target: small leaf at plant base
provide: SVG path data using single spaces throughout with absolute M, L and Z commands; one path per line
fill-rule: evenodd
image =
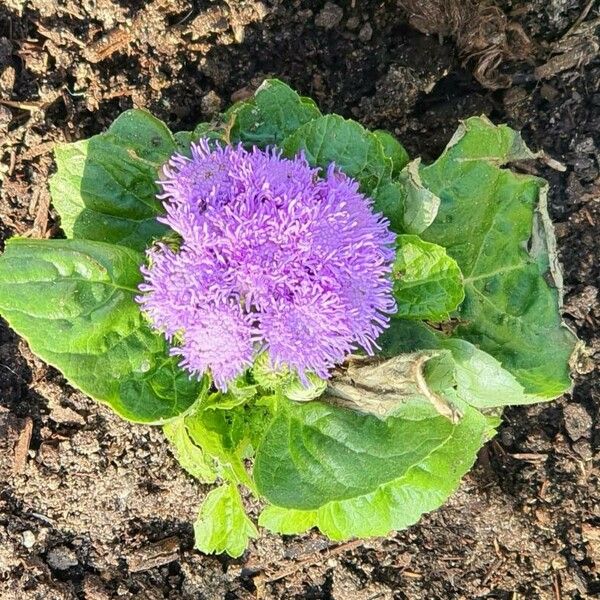
M 183 418 L 180 418 L 164 425 L 163 430 L 167 438 L 174 447 L 174 453 L 181 467 L 194 477 L 204 483 L 213 483 L 216 479 L 216 474 L 214 468 L 214 461 L 204 453 L 202 449 L 195 445 L 191 439 L 188 432 Z
M 532 157 L 518 134 L 505 126 L 496 127 L 484 118 L 472 118 L 465 121 L 440 158 L 431 165 L 420 168 L 422 183 L 442 200 L 436 221 L 423 234 L 424 239 L 444 246 L 461 268 L 464 278 L 466 298 L 459 310 L 460 323 L 454 334 L 472 342 L 499 360 L 525 388 L 525 392 L 545 398 L 555 397 L 570 388 L 569 359 L 575 347 L 575 336 L 562 324 L 558 306 L 559 296 L 557 289 L 546 282 L 544 270 L 549 262 L 539 257 L 543 249 L 538 248 L 532 257 L 526 249 L 532 234 L 534 214 L 545 186 L 544 181 L 535 177 L 515 174 L 498 166 L 508 161 Z
M 237 486 L 233 484 L 225 484 L 211 491 L 205 499 L 200 509 L 197 520 L 194 524 L 195 546 L 198 550 L 208 554 L 217 553 L 225 553 L 234 558 L 240 557 L 246 549 L 250 538 L 258 538 L 258 532 L 255 526 L 246 514 Z
M 371 194 L 377 187 L 391 178 L 392 162 L 390 158 L 386 157 L 380 141 L 370 132 L 357 122 L 345 119 L 337 115 L 328 115 L 311 120 L 299 128 L 282 142 L 286 156 L 293 156 L 303 150 L 309 163 L 326 169 L 332 162 L 347 175 L 358 180 L 362 193 Z
M 156 217 L 163 212 L 160 201 L 156 197 L 160 168 L 176 150 L 176 141 L 164 123 L 143 110 L 130 110 L 122 114 L 112 125 L 107 132 L 76 143 L 58 145 L 55 149 L 57 173 L 49 180 L 53 204 L 61 218 L 61 226 L 68 237 L 108 242 L 142 250 L 167 230 L 166 226 L 156 221 Z
M 254 484 L 246 470 L 244 461 L 251 446 L 250 431 L 252 413 L 247 413 L 244 406 L 237 405 L 227 410 L 216 410 L 209 405 L 205 411 L 201 409 L 185 417 L 185 425 L 192 441 L 207 455 L 212 457 L 218 462 L 220 469 L 218 473 L 224 479 L 245 485 L 250 489 L 254 489 Z
M 327 381 L 314 374 L 314 373 L 305 373 L 308 385 L 300 381 L 299 377 L 296 377 L 287 385 L 283 389 L 283 395 L 290 400 L 298 402 L 307 402 L 315 399 L 321 396 L 327 388 Z
M 121 416 L 132 421 L 159 423 L 177 416 L 188 409 L 197 399 L 201 386 L 177 366 L 177 359 L 170 356 L 164 337 L 150 330 L 134 299 L 141 277 L 138 266 L 144 261 L 142 255 L 125 247 L 83 240 L 37 240 L 11 239 L 7 244 L 4 255 L 0 259 L 0 313 L 18 333 L 27 340 L 33 352 L 61 371 L 70 382 L 92 397 L 107 404 Z
M 372 491 L 382 484 L 401 476 L 447 440 L 453 430 L 452 422 L 430 409 L 427 419 L 412 415 L 415 420 L 392 417 L 385 420 L 329 405 L 319 401 L 297 403 L 282 400 L 278 412 L 267 429 L 256 453 L 254 475 L 258 490 L 271 503 L 288 508 L 313 509 L 331 501 L 360 496 Z
M 263 148 L 269 145 L 279 145 L 285 138 L 299 127 L 313 119 L 322 115 L 312 100 L 300 96 L 287 85 L 277 79 L 270 79 L 264 81 L 256 92 L 254 97 L 233 107 L 226 116 L 231 120 L 229 136 L 231 143 L 240 141 L 244 143 L 253 144 Z
M 436 448 L 402 476 L 378 487 L 371 493 L 345 500 L 330 502 L 314 510 L 289 509 L 276 506 L 267 506 L 259 518 L 259 524 L 275 532 L 287 534 L 298 534 L 316 526 L 332 540 L 340 541 L 355 537 L 384 536 L 395 530 L 401 530 L 415 523 L 423 514 L 439 507 L 457 488 L 461 479 L 474 462 L 478 451 L 491 434 L 488 420 L 475 409 L 463 406 L 464 415 L 445 442 Z
M 454 311 L 464 299 L 464 289 L 460 270 L 455 260 L 447 255 L 445 249 L 440 246 L 424 241 L 413 235 L 399 235 L 397 239 L 397 253 L 392 273 L 394 284 L 394 295 L 398 308 L 396 317 L 418 320 L 441 321 L 448 319 L 450 313 Z

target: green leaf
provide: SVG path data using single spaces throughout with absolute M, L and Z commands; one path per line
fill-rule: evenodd
M 374 130 L 373 135 L 381 142 L 385 155 L 388 156 L 392 161 L 392 176 L 396 178 L 409 162 L 409 156 L 406 150 L 395 137 L 386 131 L 382 130 Z
M 296 535 L 301 534 L 316 526 L 318 522 L 318 514 L 317 510 L 302 510 L 285 508 L 273 505 L 267 505 L 260 514 L 258 522 L 260 526 L 265 528 L 272 532 L 287 535 Z
M 431 411 L 428 418 L 413 420 L 391 417 L 385 420 L 318 402 L 297 403 L 282 401 L 278 412 L 268 428 L 256 454 L 254 476 L 258 491 L 274 504 L 288 508 L 313 509 L 332 501 L 359 496 L 370 492 L 382 484 L 401 476 L 447 440 L 453 429 L 451 421 Z
M 456 389 L 460 398 L 476 408 L 488 408 L 527 404 L 543 401 L 543 398 L 524 393 L 524 388 L 513 375 L 503 368 L 500 362 L 490 355 L 464 340 L 456 339 L 447 339 L 442 341 L 442 347 L 451 351 L 455 364 Z
M 385 155 L 383 147 L 378 138 L 355 121 L 347 120 L 337 115 L 326 115 L 312 120 L 300 127 L 283 141 L 284 154 L 292 156 L 303 150 L 309 163 L 325 169 L 333 162 L 347 175 L 359 181 L 362 193 L 371 194 L 383 183 L 390 181 L 392 170 L 392 160 Z
M 193 131 L 182 131 L 176 132 L 173 136 L 176 143 L 176 151 L 184 156 L 191 157 L 191 142 L 197 142 L 202 138 L 207 138 L 212 141 L 217 142 L 223 142 L 224 131 L 222 125 L 211 123 L 199 123 Z
M 164 123 L 143 110 L 129 110 L 122 114 L 111 126 L 107 132 L 76 143 L 59 145 L 54 149 L 58 172 L 49 180 L 53 203 L 61 218 L 61 225 L 67 237 L 108 242 L 142 250 L 167 231 L 166 226 L 157 222 L 156 217 L 163 212 L 160 201 L 156 197 L 160 168 L 176 150 L 176 141 Z
M 391 230 L 397 233 L 405 233 L 407 230 L 405 219 L 405 211 L 406 191 L 402 184 L 398 181 L 389 180 L 382 183 L 378 186 L 374 196 L 374 210 L 383 214 L 389 221 Z
M 435 216 L 437 205 L 432 199 L 433 195 L 429 194 L 427 204 L 419 197 L 415 199 L 408 193 L 403 181 L 392 179 L 396 174 L 400 175 L 408 160 L 408 156 L 403 148 L 391 135 L 381 131 L 371 132 L 355 121 L 345 119 L 337 115 L 326 115 L 312 120 L 300 127 L 284 140 L 282 146 L 286 155 L 292 156 L 303 150 L 310 164 L 325 169 L 333 162 L 342 171 L 359 182 L 361 192 L 373 197 L 375 210 L 382 213 L 390 222 L 391 229 L 397 232 L 420 231 L 425 228 L 419 224 L 426 221 L 428 225 Z M 407 218 L 412 219 L 410 223 L 412 230 L 407 225 Z
M 546 281 L 546 267 L 550 262 L 543 248 L 537 247 L 533 257 L 527 250 L 534 223 L 534 210 L 544 210 L 539 206 L 540 194 L 544 192 L 545 182 L 535 177 L 515 174 L 498 166 L 512 160 L 530 158 L 534 155 L 527 149 L 519 135 L 506 126 L 495 126 L 483 118 L 472 118 L 465 121 L 440 158 L 431 165 L 420 169 L 423 184 L 441 199 L 438 217 L 422 236 L 427 240 L 442 245 L 457 262 L 463 273 L 466 297 L 458 313 L 460 323 L 455 332 L 457 337 L 463 337 L 498 359 L 524 387 L 526 393 L 550 399 L 570 388 L 569 359 L 575 347 L 575 336 L 561 323 L 558 289 Z
M 250 538 L 255 538 L 259 535 L 256 527 L 246 514 L 237 487 L 233 484 L 226 484 L 211 491 L 205 499 L 200 509 L 198 517 L 194 525 L 195 547 L 205 553 L 225 553 L 235 558 L 240 557 L 246 549 Z
M 394 283 L 393 292 L 398 306 L 397 317 L 419 320 L 441 321 L 446 320 L 465 298 L 461 272 L 455 260 L 448 256 L 443 247 L 424 241 L 413 235 L 399 235 L 397 239 L 397 253 L 392 272 Z
M 233 406 L 227 410 L 215 410 L 210 405 L 205 409 L 201 409 L 185 417 L 185 425 L 192 441 L 208 455 L 217 461 L 219 467 L 218 475 L 232 482 L 242 484 L 252 490 L 256 489 L 254 483 L 247 473 L 244 460 L 251 455 L 252 445 L 251 433 L 252 425 L 252 418 L 261 411 L 250 411 L 247 406 L 239 405 Z
M 260 86 L 251 100 L 242 102 L 231 109 L 228 114 L 231 121 L 229 136 L 231 143 L 241 141 L 248 144 L 254 144 L 263 148 L 269 145 L 280 145 L 283 139 L 307 122 L 322 115 L 312 100 L 300 96 L 287 85 L 277 79 L 268 79 Z
M 204 483 L 213 483 L 216 479 L 213 460 L 205 454 L 201 448 L 194 444 L 189 435 L 184 419 L 180 418 L 164 425 L 163 429 L 166 437 L 174 447 L 174 453 L 181 467 L 194 477 Z
M 505 369 L 497 359 L 467 341 L 450 337 L 434 330 L 422 323 L 396 319 L 378 340 L 382 349 L 381 356 L 390 357 L 400 354 L 428 351 L 448 351 L 452 356 L 452 381 L 444 385 L 436 384 L 435 389 L 441 396 L 451 396 L 455 388 L 460 399 L 477 408 L 486 409 L 514 405 L 528 404 L 544 401 L 545 398 L 526 393 L 523 387 L 512 374 Z M 428 380 L 430 374 L 426 373 L 426 380 L 431 384 Z
M 420 159 L 415 159 L 406 166 L 400 174 L 398 178 L 398 183 L 402 188 L 404 197 L 402 203 L 403 209 L 401 230 L 407 233 L 419 234 L 426 230 L 434 221 L 437 215 L 440 205 L 440 201 L 439 197 L 423 186 L 419 172 Z
M 377 344 L 381 347 L 381 351 L 377 354 L 383 358 L 390 358 L 404 353 L 415 352 L 425 349 L 436 349 L 440 348 L 439 333 L 424 323 L 400 319 L 393 319 L 377 340 Z
M 131 421 L 157 423 L 173 418 L 185 411 L 195 402 L 200 391 L 200 383 L 192 380 L 177 365 L 177 358 L 170 357 L 164 336 L 151 332 L 134 299 L 141 278 L 139 266 L 143 261 L 143 255 L 124 247 L 82 240 L 36 240 L 12 239 L 7 244 L 5 253 L 0 259 L 0 313 L 18 333 L 26 339 L 34 353 L 61 371 L 70 382 L 95 399 L 107 404 L 123 417 Z
M 474 463 L 477 452 L 490 435 L 490 429 L 487 419 L 473 408 L 465 407 L 463 417 L 444 442 L 424 457 L 402 476 L 380 486 L 370 493 L 340 501 L 330 502 L 314 510 L 296 510 L 269 505 L 260 516 L 259 524 L 275 532 L 289 534 L 302 532 L 315 526 L 333 540 L 342 540 L 354 537 L 383 536 L 394 530 L 401 530 L 415 523 L 421 515 L 437 508 L 455 491 L 464 475 Z

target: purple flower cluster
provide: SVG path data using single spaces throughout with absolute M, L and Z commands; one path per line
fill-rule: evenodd
M 308 371 L 327 379 L 330 369 L 358 346 L 372 354 L 376 340 L 395 310 L 390 277 L 394 238 L 385 219 L 372 211 L 372 201 L 358 192 L 358 184 L 331 165 L 325 173 L 310 167 L 303 156 L 290 160 L 274 149 L 246 151 L 243 147 L 211 147 L 206 139 L 192 145 L 191 158 L 175 154 L 164 168 L 164 180 L 160 182 L 166 215 L 160 219 L 181 236 L 181 245 L 176 251 L 161 243 L 148 251 L 149 266 L 142 269 L 144 280 L 138 301 L 156 329 L 162 331 L 173 346 L 171 352 L 182 357 L 181 366 L 198 376 L 209 370 L 217 387 L 224 390 L 229 382 L 251 365 L 256 354 L 267 350 L 274 367 L 285 365 L 298 373 L 303 381 Z

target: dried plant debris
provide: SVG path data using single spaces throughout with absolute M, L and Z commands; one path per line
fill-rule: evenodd
M 579 24 L 577 28 L 572 28 L 555 44 L 550 47 L 550 58 L 543 64 L 537 67 L 534 72 L 536 79 L 540 80 L 552 78 L 558 73 L 575 68 L 579 68 L 588 64 L 591 60 L 600 56 L 600 18 L 585 23 Z
M 428 35 L 436 34 L 441 37 L 451 37 L 455 40 L 459 55 L 464 65 L 470 66 L 476 79 L 485 87 L 491 89 L 508 88 L 511 84 L 511 78 L 498 70 L 504 62 L 528 59 L 532 53 L 532 43 L 522 27 L 517 23 L 509 20 L 502 10 L 493 4 L 472 0 L 401 0 L 401 4 L 408 14 L 409 22 L 414 28 Z

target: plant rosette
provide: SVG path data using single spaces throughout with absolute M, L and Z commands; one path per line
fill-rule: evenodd
M 71 384 L 132 422 L 161 425 L 182 467 L 201 482 L 217 484 L 202 503 L 194 529 L 199 550 L 240 556 L 259 531 L 245 509 L 242 493 L 259 499 L 258 525 L 276 533 L 297 534 L 314 527 L 333 540 L 384 535 L 407 527 L 445 502 L 474 462 L 478 451 L 494 434 L 503 407 L 551 400 L 570 389 L 569 361 L 577 340 L 560 319 L 561 285 L 551 225 L 546 212 L 546 181 L 505 167 L 509 162 L 536 159 L 515 131 L 479 116 L 463 121 L 441 156 L 430 165 L 412 158 L 394 137 L 335 115 L 322 115 L 316 105 L 277 80 L 266 80 L 251 99 L 234 104 L 217 122 L 200 124 L 194 131 L 173 133 L 146 111 L 132 109 L 120 115 L 104 134 L 55 148 L 57 172 L 49 183 L 66 239 L 40 240 L 11 238 L 0 261 L 0 313 L 38 356 L 58 369 Z

